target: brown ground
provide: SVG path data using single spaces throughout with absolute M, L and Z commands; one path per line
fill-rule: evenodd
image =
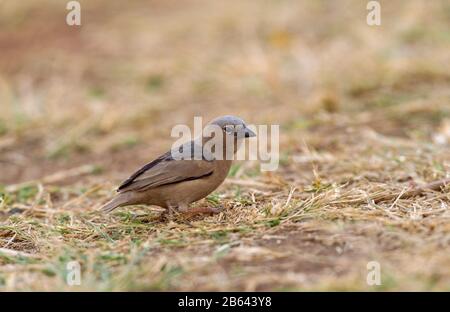
M 391 1 L 382 3 L 382 27 L 369 27 L 366 23 L 366 1 L 126 1 L 82 1 L 82 27 L 70 27 L 65 24 L 65 4 L 43 1 L 0 1 L 0 263 L 0 290 L 450 290 L 450 199 L 448 186 L 403 199 L 397 196 L 418 185 L 449 177 L 450 159 L 450 7 L 446 1 Z M 171 147 L 170 129 L 181 122 L 192 126 L 194 115 L 208 120 L 222 114 L 236 114 L 252 124 L 280 124 L 280 168 L 275 172 L 261 173 L 257 162 L 237 162 L 225 184 L 200 205 L 225 205 L 225 212 L 212 217 L 188 219 L 182 217 L 166 222 L 157 222 L 158 210 L 139 207 L 120 209 L 106 217 L 95 210 L 113 195 L 116 185 L 138 167 Z M 82 285 L 69 287 L 65 281 L 67 261 L 81 262 Z M 377 261 L 381 264 L 382 286 L 369 286 L 366 282 L 368 261 Z

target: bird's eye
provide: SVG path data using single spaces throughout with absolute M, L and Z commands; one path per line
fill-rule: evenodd
M 229 134 L 233 133 L 234 129 L 234 127 L 230 125 L 228 125 L 224 127 L 224 131 Z

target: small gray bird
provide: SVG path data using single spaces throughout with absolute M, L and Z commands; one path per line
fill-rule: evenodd
M 225 179 L 233 162 L 229 154 L 237 151 L 244 138 L 257 136 L 247 127 L 242 119 L 232 116 L 224 116 L 215 119 L 205 126 L 204 133 L 212 129 L 222 131 L 223 157 L 217 157 L 221 153 L 209 153 L 202 147 L 212 138 L 202 135 L 193 140 L 167 152 L 138 170 L 122 183 L 117 190 L 119 194 L 100 209 L 105 212 L 110 212 L 115 209 L 122 206 L 141 204 L 156 205 L 165 208 L 167 213 L 178 212 L 193 214 L 208 213 L 218 213 L 220 209 L 206 207 L 188 208 L 190 204 L 205 197 L 216 189 Z M 174 157 L 174 151 L 190 155 L 189 159 Z

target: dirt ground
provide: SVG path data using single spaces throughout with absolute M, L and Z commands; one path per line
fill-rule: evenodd
M 369 290 L 450 290 L 450 187 L 444 182 L 450 178 L 450 3 L 446 1 L 382 1 L 382 26 L 367 26 L 367 1 L 171 1 L 81 1 L 82 26 L 67 26 L 65 2 L 45 0 L 5 1 L 0 4 L 0 290 L 105 290 Z M 160 221 L 158 207 L 131 206 L 103 216 L 97 209 L 114 195 L 116 186 L 142 165 L 169 149 L 173 141 L 169 133 L 175 124 L 193 125 L 193 116 L 201 116 L 206 121 L 223 114 L 234 114 L 255 125 L 280 125 L 280 165 L 275 172 L 261 172 L 257 161 L 236 161 L 225 183 L 206 199 L 194 205 L 225 206 L 219 215 Z M 68 261 L 80 262 L 81 285 L 67 285 Z M 373 260 L 380 264 L 381 285 L 368 285 L 367 278 Z M 431 189 L 433 181 L 445 181 Z

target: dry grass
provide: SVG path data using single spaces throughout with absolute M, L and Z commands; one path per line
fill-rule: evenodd
M 0 184 L 0 290 L 450 290 L 450 187 L 445 183 L 431 189 L 413 190 L 427 183 L 450 178 L 450 100 L 450 7 L 446 1 L 383 1 L 382 27 L 367 27 L 365 1 L 128 1 L 82 1 L 82 28 L 65 26 L 65 7 L 56 1 L 0 1 Z M 139 166 L 170 148 L 170 128 L 176 123 L 192 123 L 194 115 L 209 119 L 221 114 L 236 114 L 255 124 L 281 124 L 281 164 L 276 172 L 260 173 L 255 162 L 237 162 L 225 184 L 200 205 L 225 205 L 225 212 L 210 217 L 159 222 L 157 209 L 136 206 L 105 216 L 95 210 L 112 196 L 114 187 Z M 71 287 L 65 284 L 66 262 L 77 259 L 82 265 L 82 286 Z M 382 272 L 382 285 L 375 287 L 366 285 L 367 262 L 379 261 Z

